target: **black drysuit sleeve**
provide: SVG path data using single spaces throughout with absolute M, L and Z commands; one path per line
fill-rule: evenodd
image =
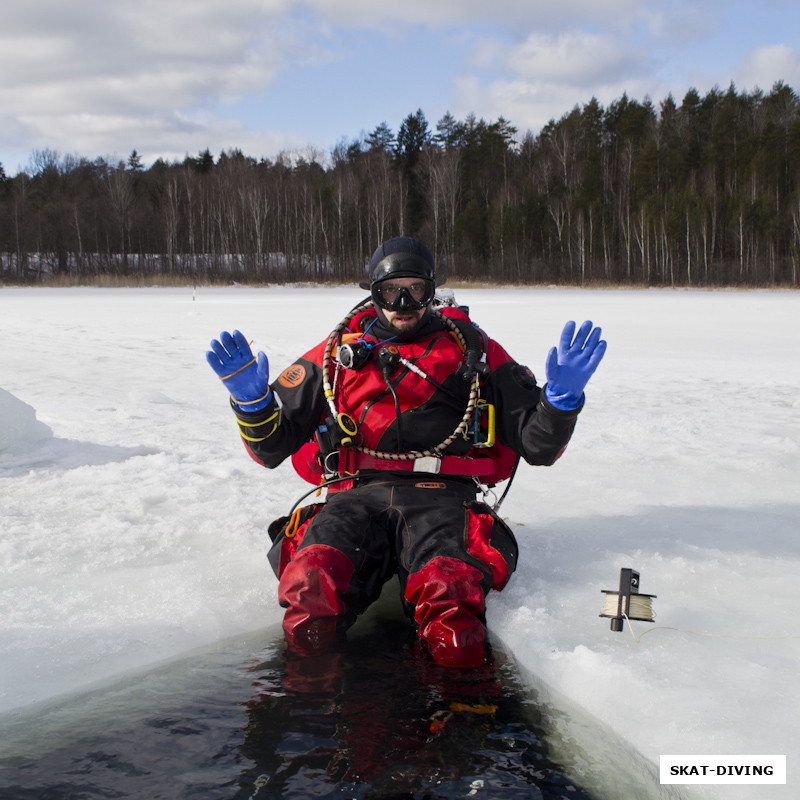
M 312 438 L 326 408 L 322 384 L 322 371 L 321 366 L 302 356 L 272 384 L 273 399 L 267 408 L 255 413 L 244 412 L 231 403 L 245 445 L 251 456 L 258 462 L 269 468 L 276 467 Z
M 496 406 L 496 435 L 499 441 L 516 452 L 528 463 L 534 465 L 552 465 L 562 453 L 570 440 L 581 408 L 565 411 L 557 409 L 547 401 L 543 388 L 537 385 L 535 378 L 529 369 L 513 361 L 508 361 L 494 368 L 485 383 L 486 399 Z

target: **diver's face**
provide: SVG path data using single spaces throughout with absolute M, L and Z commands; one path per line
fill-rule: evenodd
M 383 280 L 375 287 L 379 292 L 381 301 L 378 306 L 386 325 L 400 336 L 412 331 L 420 324 L 428 309 L 430 288 L 429 281 L 413 277 L 400 277 Z

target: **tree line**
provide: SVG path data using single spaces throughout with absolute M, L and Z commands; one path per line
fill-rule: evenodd
M 691 88 L 678 104 L 670 94 L 657 105 L 623 96 L 605 108 L 595 99 L 546 125 L 538 135 L 520 132 L 508 121 L 444 116 L 432 127 L 421 110 L 408 114 L 395 134 L 384 121 L 360 139 L 340 141 L 325 158 L 318 153 L 258 160 L 232 149 L 214 157 L 208 150 L 172 163 L 159 160 L 145 169 L 136 151 L 119 163 L 66 156 L 50 150 L 35 151 L 27 169 L 10 178 L 0 166 L 0 278 L 10 283 L 67 279 L 90 282 L 105 274 L 140 281 L 166 275 L 179 282 L 357 281 L 376 245 L 396 234 L 412 235 L 424 240 L 435 254 L 440 272 L 453 280 L 535 283 L 724 286 L 798 286 L 800 261 L 800 99 L 789 86 L 778 82 L 769 93 L 713 89 L 704 95 Z

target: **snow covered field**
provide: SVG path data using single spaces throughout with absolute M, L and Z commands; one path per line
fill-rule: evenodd
M 587 389 L 588 401 L 568 451 L 552 469 L 522 466 L 502 510 L 521 542 L 521 565 L 507 590 L 490 598 L 489 625 L 542 681 L 588 710 L 658 764 L 660 754 L 787 754 L 786 786 L 707 786 L 699 794 L 713 799 L 800 797 L 800 618 L 800 294 L 794 292 L 594 291 L 544 289 L 456 290 L 476 321 L 544 381 L 544 357 L 567 319 L 591 319 L 603 327 L 609 353 Z M 265 558 L 267 525 L 308 488 L 286 464 L 271 473 L 250 460 L 241 446 L 224 391 L 204 360 L 208 341 L 237 326 L 269 354 L 273 375 L 326 335 L 364 292 L 342 288 L 64 290 L 4 288 L 0 290 L 0 712 L 48 699 L 226 637 L 278 623 L 275 580 Z M 600 617 L 604 589 L 616 590 L 621 566 L 641 572 L 641 592 L 655 594 L 656 626 L 634 623 L 634 632 L 613 633 Z

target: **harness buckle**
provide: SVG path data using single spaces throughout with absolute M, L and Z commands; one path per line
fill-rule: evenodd
M 425 456 L 414 459 L 413 472 L 422 472 L 432 474 L 438 474 L 441 469 L 441 464 L 442 460 L 440 456 Z

